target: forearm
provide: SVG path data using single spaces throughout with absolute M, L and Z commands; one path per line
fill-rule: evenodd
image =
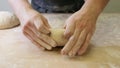
M 83 15 L 85 13 L 90 13 L 95 15 L 99 15 L 103 10 L 109 1 L 110 0 L 85 0 L 85 3 L 81 9 L 82 10 L 77 11 L 81 13 L 82 11 Z
M 27 13 L 28 10 L 32 9 L 31 5 L 29 4 L 28 0 L 8 0 L 13 9 L 15 13 L 19 19 L 23 19 Z

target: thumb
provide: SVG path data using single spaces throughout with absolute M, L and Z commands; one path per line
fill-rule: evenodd
M 50 32 L 50 31 L 45 25 L 43 22 L 44 21 L 37 20 L 35 22 L 34 20 L 34 25 L 38 31 L 45 34 L 49 34 Z
M 47 28 L 51 28 L 49 24 L 47 19 L 43 19 L 43 21 L 45 25 Z

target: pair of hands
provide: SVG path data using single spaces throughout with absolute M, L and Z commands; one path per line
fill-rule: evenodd
M 65 29 L 64 35 L 66 39 L 67 37 L 69 40 L 61 51 L 61 54 L 66 55 L 73 56 L 78 55 L 82 55 L 86 51 L 89 44 L 91 38 L 95 30 L 96 23 L 97 17 L 92 14 L 83 14 L 79 12 L 76 12 L 67 19 L 64 27 Z M 45 50 L 45 49 L 50 50 L 53 48 L 51 47 L 55 47 L 57 46 L 56 42 L 47 35 L 48 33 L 49 35 L 50 31 L 49 29 L 51 28 L 46 18 L 36 11 L 34 10 L 32 10 L 27 13 L 29 14 L 26 14 L 26 21 L 21 21 L 24 23 L 25 23 L 23 28 L 23 32 L 26 37 L 30 39 L 33 43 L 39 47 L 40 49 Z

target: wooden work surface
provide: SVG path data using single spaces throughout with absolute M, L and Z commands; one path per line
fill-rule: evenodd
M 92 39 L 90 44 L 91 46 L 87 53 L 88 54 L 86 54 L 82 56 L 72 57 L 62 56 L 60 53 L 61 48 L 57 48 L 52 51 L 42 51 L 28 40 L 22 33 L 21 28 L 20 26 L 15 28 L 4 30 L 0 30 L 0 68 L 120 68 L 120 14 L 101 14 L 97 22 L 97 28 L 95 33 Z M 71 14 L 44 14 L 44 15 L 49 21 L 50 25 L 54 28 L 62 28 L 65 21 L 70 15 Z

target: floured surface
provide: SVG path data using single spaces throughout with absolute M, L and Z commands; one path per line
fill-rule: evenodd
M 95 33 L 93 40 L 91 42 L 92 45 L 91 46 L 87 53 L 83 56 L 80 56 L 72 58 L 60 55 L 60 49 L 62 48 L 58 48 L 53 51 L 42 51 L 37 47 L 30 42 L 22 33 L 20 27 L 17 27 L 17 28 L 6 30 L 0 30 L 0 68 L 81 68 L 79 67 L 84 68 L 120 68 L 120 45 L 118 44 L 115 46 L 112 45 L 114 44 L 109 45 L 101 45 L 103 47 L 97 47 L 101 41 L 98 39 L 102 39 L 99 34 L 103 33 L 101 32 L 102 33 L 96 31 L 97 35 Z M 108 33 L 105 33 L 101 35 L 106 35 L 104 36 L 109 37 Z M 115 40 L 111 41 L 110 41 L 111 39 L 107 41 L 109 41 L 108 44 L 110 44 L 109 42 L 113 42 Z M 116 33 L 118 38 L 120 38 L 118 33 L 120 32 Z M 120 40 L 115 38 L 113 39 L 116 39 L 116 43 Z M 96 42 L 96 45 L 94 45 L 94 42 Z M 113 33 L 115 32 L 113 28 Z M 118 27 L 119 25 L 115 26 Z M 99 31 L 101 30 L 100 28 Z M 97 39 L 99 40 L 94 40 Z M 115 30 L 117 30 L 116 28 Z M 104 38 L 103 40 L 105 40 Z M 111 35 L 112 37 L 112 34 Z

